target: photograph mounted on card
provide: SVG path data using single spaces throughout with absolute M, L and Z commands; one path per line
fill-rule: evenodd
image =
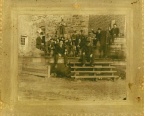
M 105 115 L 111 113 L 115 115 L 121 115 L 121 113 L 130 115 L 134 113 L 140 115 L 142 114 L 142 105 L 143 97 L 141 85 L 143 81 L 142 44 L 142 22 L 141 1 L 133 4 L 132 0 L 126 1 L 122 0 L 122 2 L 118 5 L 119 2 L 93 1 L 92 3 L 88 1 L 73 1 L 69 2 L 64 0 L 59 1 L 55 0 L 56 8 L 53 1 L 36 1 L 30 0 L 31 2 L 24 1 L 20 2 L 15 0 L 11 3 L 4 2 L 4 13 L 3 27 L 7 29 L 3 33 L 3 39 L 5 62 L 6 66 L 3 70 L 2 96 L 2 100 L 6 102 L 15 113 L 23 114 L 23 111 L 29 113 L 25 115 L 34 115 L 37 108 L 44 110 L 38 115 L 63 115 L 65 113 L 83 115 L 84 113 L 100 115 Z M 109 108 L 115 109 L 112 112 Z M 8 10 L 6 6 L 11 6 Z M 8 84 L 7 88 L 4 87 Z
M 18 15 L 18 42 L 20 37 L 18 52 L 19 70 L 19 77 L 18 100 L 35 100 L 42 101 L 51 100 L 55 101 L 60 100 L 65 101 L 83 101 L 81 102 L 90 101 L 103 101 L 116 100 L 120 101 L 127 100 L 126 80 L 127 62 L 127 58 L 129 57 L 126 52 L 126 45 L 127 39 L 126 26 L 128 19 L 126 19 L 126 14 L 107 14 L 101 14 L 100 10 L 98 14 L 93 14 L 87 10 L 88 14 L 72 14 L 70 15 L 65 12 L 63 15 L 52 15 L 48 13 L 39 15 L 35 14 L 29 15 Z M 28 36 L 21 36 L 26 34 Z

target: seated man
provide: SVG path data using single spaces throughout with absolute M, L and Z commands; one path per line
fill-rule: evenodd
M 64 45 L 62 40 L 61 42 L 60 40 L 60 43 L 56 43 L 55 45 L 54 58 L 54 64 L 56 69 L 59 57 L 64 57 L 64 63 L 66 67 L 67 65 L 68 59 L 67 54 L 67 50 Z
M 56 68 L 57 66 L 57 65 L 59 57 L 62 57 L 63 53 L 64 55 L 64 50 L 63 41 L 60 41 L 60 43 L 56 42 L 55 44 L 54 55 L 54 64 Z
M 94 65 L 95 55 L 94 49 L 93 46 L 92 47 L 89 40 L 85 48 L 82 49 L 82 52 L 81 59 L 80 59 L 82 63 L 82 66 L 85 66 L 86 61 L 91 63 L 90 64 L 92 67 Z

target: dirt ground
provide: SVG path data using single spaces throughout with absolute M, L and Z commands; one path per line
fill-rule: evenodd
M 111 80 L 99 80 L 95 81 L 89 80 L 75 80 L 67 78 L 59 78 L 53 77 L 46 79 L 42 77 L 40 77 L 29 75 L 24 74 L 20 76 L 19 81 L 18 99 L 21 100 L 27 101 L 28 100 L 44 101 L 47 100 L 61 100 L 80 101 L 86 101 L 109 100 L 124 100 L 122 99 L 126 97 L 126 81 L 121 79 L 117 80 L 114 82 Z

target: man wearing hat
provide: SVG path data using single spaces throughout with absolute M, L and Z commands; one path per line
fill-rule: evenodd
M 102 35 L 101 34 L 101 29 L 99 27 L 97 31 L 96 34 L 92 28 L 92 33 L 95 34 L 95 38 L 93 40 L 93 46 L 97 46 L 97 42 L 99 41 L 99 43 Z

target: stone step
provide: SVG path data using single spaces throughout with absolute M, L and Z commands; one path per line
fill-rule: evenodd
M 116 71 L 70 71 L 73 73 L 114 73 L 118 71 Z
M 115 76 L 110 75 L 112 76 L 104 75 L 106 76 L 99 75 L 101 76 L 70 76 L 73 78 L 118 78 L 120 76 L 116 76 L 114 75 Z
M 111 68 L 109 69 L 114 68 L 116 67 L 111 66 L 92 66 L 94 67 L 90 66 L 83 66 L 85 67 L 79 66 L 74 66 L 70 68 L 74 68 L 78 69 L 79 67 L 79 69 L 92 68 L 92 69 L 99 68 Z
M 94 62 L 94 64 L 112 64 L 114 62 L 103 62 L 97 61 L 99 62 Z M 70 62 L 70 64 L 81 64 L 81 62 Z M 85 63 L 88 64 L 89 64 L 89 62 Z

